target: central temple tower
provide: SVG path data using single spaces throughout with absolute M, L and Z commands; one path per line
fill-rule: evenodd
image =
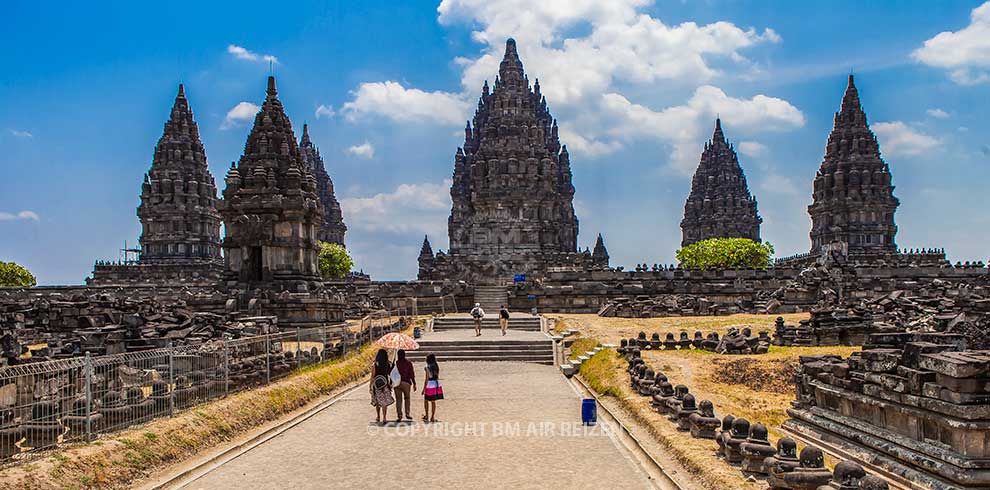
M 584 256 L 577 252 L 578 223 L 573 206 L 574 190 L 568 152 L 559 142 L 557 124 L 549 112 L 538 80 L 531 86 L 518 56 L 515 41 L 509 38 L 493 89 L 485 82 L 473 121 L 467 123 L 463 148 L 457 148 L 451 189 L 452 211 L 448 221 L 449 255 L 438 255 L 435 265 L 445 277 L 470 278 L 496 278 L 542 270 L 549 266 L 570 264 Z M 431 275 L 428 259 L 425 275 Z

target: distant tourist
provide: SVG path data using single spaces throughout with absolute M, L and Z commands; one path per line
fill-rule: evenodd
M 413 364 L 407 359 L 405 350 L 398 350 L 397 356 L 396 367 L 399 373 L 401 381 L 394 388 L 396 403 L 397 421 L 400 422 L 404 419 L 412 420 L 410 405 L 411 401 L 410 397 L 411 391 L 416 389 L 416 383 Z
M 377 422 L 381 424 L 387 421 L 387 407 L 395 402 L 393 395 L 393 389 L 390 374 L 392 368 L 386 349 L 378 349 L 373 367 L 369 388 L 371 396 L 371 404 L 376 407 Z
M 499 313 L 500 323 L 501 332 L 504 337 L 507 331 L 509 320 L 509 312 L 506 306 L 502 305 Z
M 426 379 L 422 393 L 424 396 L 424 415 L 422 419 L 425 422 L 436 422 L 436 401 L 444 398 L 442 385 L 439 379 L 439 367 L 434 354 L 429 354 L 426 359 L 426 365 L 425 369 Z
M 475 326 L 476 336 L 481 336 L 481 331 L 482 323 L 485 313 L 480 304 L 481 303 L 475 303 L 474 308 L 470 311 L 470 315 L 473 317 Z

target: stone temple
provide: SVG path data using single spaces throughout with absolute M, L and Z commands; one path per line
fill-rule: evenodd
M 557 123 L 550 113 L 538 81 L 531 86 L 518 56 L 515 41 L 508 39 L 493 90 L 486 81 L 473 121 L 466 125 L 464 146 L 457 149 L 451 189 L 452 211 L 448 221 L 450 251 L 431 258 L 420 254 L 420 279 L 440 279 L 491 280 L 544 271 L 548 268 L 591 264 L 591 254 L 577 251 L 578 220 L 573 207 L 574 188 L 567 149 L 559 144 Z
M 241 290 L 265 289 L 298 292 L 319 290 L 322 286 L 318 265 L 318 233 L 324 221 L 324 211 L 318 195 L 316 179 L 303 159 L 289 120 L 277 95 L 274 77 L 269 77 L 266 100 L 256 117 L 239 162 L 228 171 L 225 190 L 219 208 L 225 224 L 225 238 L 223 244 L 226 266 L 225 276 L 227 288 Z
M 324 216 L 318 233 L 318 237 L 320 241 L 344 245 L 344 236 L 347 228 L 343 220 L 340 204 L 335 197 L 333 183 L 326 170 L 324 161 L 318 149 L 311 141 L 308 130 L 308 125 L 304 124 L 302 137 L 299 143 L 299 147 L 303 161 L 316 178 L 317 194 L 324 210 Z
M 734 147 L 724 137 L 720 119 L 716 119 L 714 133 L 711 140 L 706 144 L 698 167 L 692 180 L 691 190 L 684 207 L 684 217 L 681 223 L 682 235 L 682 247 L 700 241 L 712 238 L 748 238 L 760 242 L 760 225 L 762 221 L 757 209 L 757 200 L 750 194 L 745 174 L 739 163 Z
M 206 153 L 183 86 L 180 85 L 170 115 L 155 149 L 151 167 L 142 185 L 139 205 L 137 213 L 143 229 L 140 238 L 140 259 L 135 263 L 113 264 L 97 263 L 90 284 L 117 284 L 143 282 L 176 282 L 215 283 L 223 270 L 220 237 L 220 216 L 217 210 L 217 191 L 214 179 L 208 170 Z
M 881 157 L 878 142 L 868 125 L 852 75 L 849 75 L 847 88 L 843 97 L 840 110 L 834 117 L 834 127 L 828 139 L 824 159 L 813 183 L 813 203 L 807 208 L 812 221 L 811 240 L 811 255 L 820 254 L 822 248 L 837 245 L 845 249 L 849 255 L 880 255 L 896 253 L 895 235 L 897 231 L 893 216 L 900 202 L 893 194 L 890 169 Z

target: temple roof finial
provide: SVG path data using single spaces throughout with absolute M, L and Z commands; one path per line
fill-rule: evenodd
M 181 83 L 179 84 L 178 95 L 176 96 L 181 97 L 185 97 L 184 89 L 184 85 Z
M 272 97 L 277 95 L 276 85 L 274 76 L 269 76 L 267 84 L 267 95 Z

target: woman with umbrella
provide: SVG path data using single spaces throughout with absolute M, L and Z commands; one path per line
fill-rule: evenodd
M 382 348 L 377 352 L 372 372 L 369 388 L 371 396 L 371 404 L 376 407 L 377 422 L 380 424 L 387 421 L 387 410 L 388 406 L 394 403 L 393 390 L 392 382 L 390 378 L 390 374 L 392 367 L 386 349 Z
M 405 334 L 395 332 L 387 334 L 375 342 L 382 347 L 379 352 L 379 358 L 385 352 L 385 365 L 389 369 L 384 373 L 387 380 L 387 388 L 390 392 L 394 390 L 395 397 L 387 396 L 391 400 L 388 404 L 397 401 L 397 422 L 402 422 L 404 412 L 406 418 L 411 420 L 410 405 L 410 394 L 416 383 L 412 363 L 406 359 L 405 351 L 418 349 L 419 345 L 416 341 Z M 398 350 L 398 359 L 394 366 L 388 362 L 389 357 L 385 349 Z M 386 420 L 385 413 L 387 409 L 387 404 L 381 414 L 380 422 Z M 376 374 L 373 379 L 377 377 L 379 363 L 377 358 L 375 368 Z

